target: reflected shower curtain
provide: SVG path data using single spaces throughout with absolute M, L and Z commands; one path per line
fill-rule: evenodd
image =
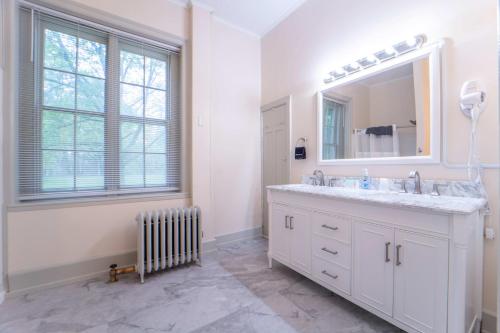
M 382 135 L 366 134 L 366 130 L 356 129 L 354 135 L 355 158 L 386 157 L 395 157 L 400 156 L 399 143 L 399 137 L 396 125 L 393 125 L 393 135 Z
M 345 158 L 345 139 L 346 135 L 345 130 L 346 105 L 325 98 L 323 102 L 323 159 L 334 159 Z

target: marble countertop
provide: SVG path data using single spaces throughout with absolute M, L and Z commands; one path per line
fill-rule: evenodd
M 311 195 L 326 198 L 333 198 L 353 200 L 370 203 L 377 203 L 385 205 L 408 208 L 419 208 L 428 209 L 436 212 L 450 214 L 468 214 L 486 207 L 487 200 L 483 198 L 457 197 L 453 196 L 432 196 L 428 194 L 419 194 L 403 193 L 373 190 L 363 190 L 338 187 L 316 186 L 305 184 L 288 184 L 286 185 L 279 185 L 267 186 L 268 189 L 283 192 L 288 192 Z

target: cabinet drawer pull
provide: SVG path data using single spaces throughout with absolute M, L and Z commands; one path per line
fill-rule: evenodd
M 338 227 L 335 226 L 333 227 L 326 224 L 323 224 L 322 227 L 327 229 L 334 230 L 334 231 L 338 230 Z
M 293 230 L 294 230 L 294 226 L 293 221 L 294 217 L 292 216 L 289 217 L 289 221 L 290 229 Z
M 396 248 L 396 265 L 398 266 L 402 264 L 402 262 L 400 260 L 400 250 L 402 247 L 402 245 L 397 245 Z
M 389 253 L 389 247 L 391 243 L 390 242 L 386 242 L 385 245 L 385 262 L 390 262 Z
M 323 270 L 322 273 L 323 274 L 333 279 L 337 279 L 338 277 L 338 275 L 333 275 L 328 272 L 325 270 Z
M 285 228 L 288 229 L 289 227 L 289 222 L 288 221 L 289 217 L 287 214 L 285 217 Z
M 331 254 L 333 255 L 337 255 L 338 253 L 338 251 L 334 251 L 329 249 L 325 247 L 324 246 L 321 250 Z

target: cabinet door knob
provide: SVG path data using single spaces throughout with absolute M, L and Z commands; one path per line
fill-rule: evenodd
M 323 274 L 333 279 L 337 279 L 338 277 L 338 275 L 334 275 L 329 273 L 328 271 L 324 270 L 323 269 L 322 274 Z
M 396 248 L 396 265 L 398 266 L 402 264 L 402 262 L 400 260 L 400 250 L 402 247 L 402 245 L 397 245 Z
M 390 262 L 389 253 L 389 247 L 391 243 L 390 242 L 386 242 L 385 245 L 385 262 Z

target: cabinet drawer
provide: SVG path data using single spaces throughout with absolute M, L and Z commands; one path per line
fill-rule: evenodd
M 325 236 L 342 242 L 349 243 L 351 242 L 351 221 L 349 218 L 341 216 L 326 214 L 328 213 L 322 213 L 316 212 L 312 214 L 313 224 L 313 230 L 315 234 Z
M 351 245 L 329 238 L 317 235 L 313 235 L 313 253 L 314 255 L 332 263 L 334 263 L 344 267 L 345 268 L 351 268 Z
M 350 283 L 351 279 L 350 270 L 343 268 L 340 266 L 314 256 L 312 264 L 314 277 L 330 286 L 350 295 L 351 293 Z

